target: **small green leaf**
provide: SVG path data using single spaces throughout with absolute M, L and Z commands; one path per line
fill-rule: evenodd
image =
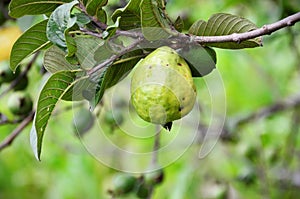
M 48 1 L 42 0 L 11 0 L 10 4 L 9 5 L 9 15 L 15 18 L 17 18 L 21 17 L 25 15 L 35 15 L 48 13 L 56 9 L 58 6 L 67 2 L 71 2 L 73 0 L 46 0 Z
M 152 41 L 156 40 L 165 39 L 169 37 L 171 35 L 176 35 L 176 32 L 172 32 L 172 27 L 170 21 L 170 20 L 164 11 L 165 8 L 163 6 L 162 1 L 158 0 L 142 0 L 140 4 L 141 14 L 142 31 L 146 39 Z
M 189 45 L 183 48 L 178 50 L 178 54 L 185 59 L 188 63 L 190 67 L 192 74 L 193 77 L 202 77 L 210 73 L 214 69 L 216 68 L 215 63 L 216 65 L 216 54 L 214 50 L 212 48 L 206 47 L 205 48 L 198 44 L 193 44 L 195 45 Z
M 119 82 L 126 77 L 133 68 L 139 61 L 141 58 L 145 57 L 145 56 L 141 50 L 137 50 L 126 54 L 118 61 L 113 64 L 114 65 L 108 66 L 106 67 L 104 72 L 99 76 L 98 81 L 98 89 L 97 89 L 95 97 L 90 102 L 93 109 L 101 100 L 104 94 L 105 90 L 113 86 Z
M 256 25 L 247 19 L 234 15 L 222 13 L 218 13 L 211 16 L 207 22 L 200 20 L 194 23 L 190 28 L 189 33 L 194 35 L 203 36 L 214 36 L 229 35 L 235 33 L 242 33 L 251 31 L 257 29 Z M 212 43 L 207 43 L 206 45 L 214 47 L 229 49 L 235 49 L 250 48 L 262 46 L 262 41 L 261 37 L 256 37 L 258 38 L 246 40 L 239 43 L 234 42 Z
M 37 24 L 36 24 L 23 33 L 14 44 L 11 52 L 10 59 L 10 68 L 14 71 L 15 71 L 20 63 L 26 58 L 39 50 L 47 47 L 51 45 L 46 36 L 46 30 L 47 20 L 45 20 L 41 22 Z
M 42 141 L 44 134 L 46 128 L 51 115 L 57 103 L 68 89 L 74 85 L 78 81 L 82 78 L 77 78 L 78 71 L 60 71 L 60 72 L 53 74 L 48 80 L 44 86 L 41 92 L 38 100 L 37 109 L 34 119 L 34 122 L 30 134 L 30 140 L 32 148 L 37 159 L 40 160 L 41 151 L 42 145 Z
M 102 9 L 102 7 L 106 5 L 108 1 L 109 0 L 90 0 L 87 5 L 86 8 L 87 13 L 92 16 L 95 16 L 97 12 L 98 9 Z
M 107 16 L 106 11 L 101 8 L 100 7 L 97 11 L 95 16 L 98 20 L 99 21 L 103 23 L 107 23 Z
M 115 24 L 108 26 L 106 30 L 105 31 L 104 33 L 103 31 L 103 38 L 106 39 L 110 38 L 112 36 L 116 33 L 116 31 L 119 27 L 119 21 L 121 17 L 118 17 L 115 23 Z
M 59 72 L 59 71 L 63 71 L 74 70 L 79 69 L 79 65 L 73 65 L 68 62 L 65 57 L 65 55 L 66 53 L 58 47 L 57 46 L 53 46 L 47 50 L 44 55 L 44 66 L 47 71 L 53 74 Z
M 139 28 L 141 27 L 141 23 L 140 8 L 140 0 L 130 0 L 126 7 L 118 9 L 113 13 L 112 18 L 114 22 L 116 21 L 118 17 L 121 17 L 119 27 L 124 30 L 130 30 L 134 29 Z
M 84 13 L 76 13 L 73 15 L 75 15 L 77 20 L 76 23 L 81 27 L 82 27 L 91 22 L 91 19 Z
M 46 32 L 47 30 L 47 37 L 51 42 L 60 47 L 64 49 L 68 48 L 67 47 L 66 41 L 65 34 L 67 34 L 67 30 L 73 26 L 76 22 L 76 15 L 75 17 L 71 17 L 71 12 L 72 8 L 79 2 L 76 0 L 72 1 L 72 2 L 64 4 L 60 6 L 51 14 L 48 22 Z
M 79 0 L 83 3 L 82 4 L 86 6 L 89 0 Z
M 86 70 L 90 69 L 96 65 L 97 64 L 97 60 L 95 60 L 94 56 L 97 50 L 104 44 L 104 40 L 102 40 L 99 38 L 87 36 L 78 36 L 74 38 L 76 43 L 77 48 L 76 55 L 80 64 L 82 68 Z M 103 53 L 107 53 L 105 52 L 100 52 Z
M 181 17 L 179 16 L 178 16 L 174 23 L 174 27 L 177 31 L 182 32 L 182 31 L 184 27 L 184 23 Z

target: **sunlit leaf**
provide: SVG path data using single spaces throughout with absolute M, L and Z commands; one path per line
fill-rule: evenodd
M 18 39 L 13 46 L 10 57 L 10 68 L 14 71 L 15 71 L 20 63 L 26 58 L 39 50 L 44 48 L 48 46 L 50 46 L 50 42 L 48 40 L 46 36 L 46 30 L 47 20 L 45 20 L 35 25 L 30 28 L 25 32 Z
M 218 13 L 211 16 L 207 22 L 200 20 L 194 23 L 189 30 L 190 34 L 201 36 L 214 36 L 229 35 L 235 33 L 242 33 L 251 31 L 257 29 L 256 25 L 247 19 L 234 15 L 222 13 Z M 246 40 L 239 43 L 235 42 L 211 43 L 206 44 L 206 45 L 214 47 L 229 49 L 233 49 L 250 48 L 262 46 L 262 41 L 261 37 L 256 37 L 258 38 Z
M 34 118 L 34 122 L 30 134 L 30 139 L 31 145 L 37 159 L 40 160 L 41 151 L 42 147 L 42 141 L 44 134 L 46 128 L 51 115 L 57 103 L 68 89 L 73 86 L 76 82 L 81 79 L 77 79 L 77 71 L 60 71 L 60 72 L 53 74 L 48 80 L 44 86 L 40 94 L 38 101 L 36 113 Z
M 71 2 L 73 0 L 46 0 L 48 1 L 42 0 L 11 0 L 11 1 L 9 5 L 9 13 L 11 17 L 17 18 L 21 17 L 25 15 L 32 15 L 43 14 L 48 13 L 54 10 L 60 5 L 67 2 Z

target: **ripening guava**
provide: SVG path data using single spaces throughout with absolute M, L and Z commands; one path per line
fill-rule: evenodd
M 152 123 L 164 125 L 168 123 L 181 118 L 189 113 L 192 109 L 194 105 L 196 97 L 196 89 L 194 84 L 189 66 L 183 58 L 178 55 L 176 51 L 169 47 L 163 46 L 150 53 L 146 58 L 139 62 L 134 71 L 131 82 L 131 101 L 138 115 L 144 120 Z
M 14 43 L 22 33 L 19 27 L 15 26 L 11 26 L 9 27 L 1 27 L 0 30 L 0 42 L 1 46 L 0 55 L 0 60 L 8 60 L 10 56 L 11 50 L 14 44 Z

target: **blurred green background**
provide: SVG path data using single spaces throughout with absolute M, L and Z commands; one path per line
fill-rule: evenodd
M 216 49 L 218 62 L 216 70 L 205 78 L 196 80 L 198 95 L 198 100 L 201 110 L 201 125 L 208 126 L 212 103 L 206 85 L 206 81 L 212 81 L 220 75 L 223 82 L 226 95 L 226 135 L 222 136 L 212 150 L 205 158 L 199 159 L 198 155 L 202 142 L 201 135 L 179 159 L 165 168 L 165 181 L 155 189 L 153 198 L 160 199 L 221 198 L 233 199 L 238 198 L 297 198 L 300 194 L 300 139 L 299 135 L 300 127 L 300 108 L 296 108 L 274 112 L 267 117 L 259 118 L 254 118 L 236 126 L 235 122 L 262 109 L 292 96 L 299 94 L 300 76 L 300 23 L 293 26 L 264 37 L 264 47 L 260 48 L 241 50 L 226 50 Z M 119 172 L 100 163 L 88 152 L 74 133 L 72 126 L 72 111 L 64 111 L 72 104 L 66 103 L 60 103 L 55 117 L 51 119 L 45 137 L 42 158 L 41 162 L 36 161 L 30 147 L 29 138 L 30 125 L 25 130 L 11 145 L 0 152 L 0 198 L 7 199 L 31 198 L 43 198 L 48 199 L 57 198 L 71 199 L 82 198 L 110 198 L 106 191 L 112 187 L 111 183 L 114 175 Z M 274 22 L 288 15 L 300 11 L 300 4 L 298 0 L 284 1 L 277 0 L 253 1 L 219 0 L 210 1 L 194 0 L 168 0 L 167 10 L 174 19 L 179 15 L 183 18 L 187 29 L 195 21 L 199 19 L 207 20 L 214 13 L 222 12 L 240 15 L 249 19 L 259 26 Z M 103 119 L 109 110 L 109 105 L 100 112 L 98 120 L 102 128 L 113 141 L 121 145 L 134 146 L 146 151 L 152 147 L 153 139 L 146 139 L 144 143 L 139 145 L 130 139 L 123 138 L 121 129 L 115 129 Z M 28 90 L 33 97 L 37 95 L 46 77 L 39 74 L 42 61 L 40 57 L 30 71 L 30 80 Z M 214 91 L 216 96 L 220 95 L 219 99 L 213 99 L 216 112 L 221 114 L 223 100 L 222 96 L 223 88 L 216 87 Z M 28 17 L 14 21 L 7 22 L 1 26 L 9 26 L 15 23 L 26 29 L 35 20 Z M 4 139 L 17 125 L 0 125 L 0 140 Z M 11 116 L 6 109 L 8 95 L 0 99 L 0 111 Z M 117 108 L 124 115 L 128 107 L 122 106 Z M 108 1 L 118 6 L 119 1 Z M 184 136 L 185 130 L 181 129 L 180 134 Z M 168 140 L 168 133 L 162 137 Z M 152 125 L 145 130 L 153 130 Z M 2 93 L 5 87 L 1 86 L 0 90 Z M 140 163 L 147 165 L 147 161 Z M 130 195 L 126 198 L 134 198 Z

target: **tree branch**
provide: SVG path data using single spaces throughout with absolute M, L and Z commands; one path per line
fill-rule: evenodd
M 89 70 L 87 73 L 89 75 L 91 75 L 97 72 L 104 67 L 107 66 L 111 65 L 112 63 L 122 56 L 136 48 L 144 39 L 137 39 L 137 40 L 127 47 L 126 47 L 121 51 L 117 54 L 114 54 L 103 62 Z
M 273 114 L 283 111 L 298 107 L 299 105 L 300 107 L 300 94 L 293 96 L 269 106 L 261 109 L 249 115 L 238 119 L 235 124 L 237 125 L 241 125 L 249 122 L 253 120 L 256 120 L 265 117 L 267 117 Z
M 23 130 L 33 119 L 34 115 L 34 112 L 31 112 L 20 124 L 16 127 L 12 133 L 5 138 L 3 142 L 0 143 L 0 151 L 12 144 L 12 143 L 15 139 Z
M 240 42 L 242 41 L 255 38 L 260 36 L 267 35 L 268 35 L 280 29 L 290 26 L 294 25 L 295 23 L 300 21 L 300 12 L 294 14 L 274 23 L 262 26 L 261 28 L 249 32 L 241 33 L 235 33 L 230 35 L 218 36 L 195 36 L 192 40 L 201 43 L 199 44 L 212 43 L 233 42 L 241 43 Z M 194 36 L 188 35 L 192 37 Z

